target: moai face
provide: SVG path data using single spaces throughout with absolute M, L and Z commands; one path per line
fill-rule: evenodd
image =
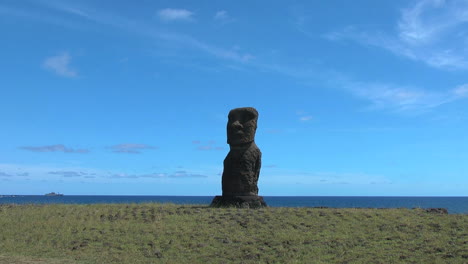
M 243 108 L 237 108 L 230 111 L 228 116 L 227 131 L 227 143 L 230 145 L 239 145 L 255 141 L 254 140 L 255 134 L 257 127 L 258 113 L 255 108 L 249 107 L 245 107 Z

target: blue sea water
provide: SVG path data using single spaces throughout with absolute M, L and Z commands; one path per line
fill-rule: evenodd
M 468 197 L 377 197 L 335 196 L 264 196 L 265 202 L 272 207 L 318 207 L 349 208 L 446 208 L 452 214 L 468 214 Z M 150 202 L 163 203 L 209 205 L 214 196 L 90 196 L 76 195 L 54 196 L 34 195 L 0 196 L 0 204 L 12 203 L 17 204 L 48 204 L 52 203 L 71 204 L 119 203 L 146 203 Z

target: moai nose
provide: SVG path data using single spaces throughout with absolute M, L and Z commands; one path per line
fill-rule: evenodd
M 232 127 L 236 128 L 240 129 L 238 128 L 243 128 L 242 124 L 238 121 L 236 121 L 232 123 Z

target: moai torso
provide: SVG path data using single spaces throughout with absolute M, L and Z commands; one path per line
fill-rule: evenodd
M 261 166 L 261 153 L 254 141 L 255 134 L 257 126 L 258 113 L 254 108 L 248 107 L 243 108 L 237 108 L 230 111 L 227 127 L 227 141 L 230 146 L 230 151 L 224 161 L 224 169 L 222 177 L 222 184 L 223 196 L 255 196 L 259 193 L 257 185 Z

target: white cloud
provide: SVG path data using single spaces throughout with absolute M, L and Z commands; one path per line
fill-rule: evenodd
M 55 152 L 74 153 L 87 153 L 90 151 L 87 149 L 75 149 L 67 147 L 62 144 L 56 144 L 56 145 L 36 146 L 23 146 L 19 148 L 22 149 L 34 152 Z
M 160 178 L 204 178 L 208 177 L 208 176 L 201 174 L 193 173 L 189 173 L 186 171 L 177 171 L 173 173 L 160 173 L 138 174 L 117 173 L 109 174 L 109 178 L 120 179 L 130 179 L 147 178 L 151 178 L 155 179 Z
M 290 8 L 291 15 L 292 13 L 292 18 L 291 22 L 295 29 L 302 33 L 303 34 L 309 37 L 316 37 L 314 33 L 310 32 L 308 24 L 309 24 L 311 20 L 314 16 L 314 14 L 307 11 L 307 9 L 302 6 L 294 6 Z
M 0 172 L 0 177 L 10 177 L 13 175 L 4 172 Z
M 177 21 L 189 21 L 193 20 L 192 16 L 193 14 L 192 12 L 185 9 L 177 9 L 165 8 L 167 9 L 162 9 L 158 11 L 158 17 L 162 20 L 166 22 Z
M 464 84 L 459 86 L 454 89 L 453 90 L 453 94 L 457 97 L 461 98 L 466 97 L 468 97 L 468 84 Z
M 128 179 L 147 178 L 166 178 L 168 174 L 164 173 L 158 173 L 140 174 L 136 174 L 118 173 L 114 173 L 109 175 L 109 178 L 120 179 Z
M 172 174 L 168 175 L 168 177 L 173 178 L 204 178 L 208 177 L 208 176 L 201 174 L 193 173 L 189 173 L 185 171 L 177 171 Z
M 81 10 L 78 8 L 69 7 L 64 5 L 63 4 L 62 8 L 70 13 L 75 14 L 75 15 L 85 17 L 90 18 L 90 17 L 85 11 Z
M 64 177 L 70 178 L 71 177 L 94 177 L 95 173 L 89 173 L 81 171 L 68 171 L 63 170 L 59 171 L 51 171 L 47 173 L 53 175 L 58 175 Z
M 40 180 L 61 179 L 66 178 L 70 180 L 78 178 L 93 178 L 100 174 L 104 174 L 104 172 L 97 169 L 86 168 L 68 167 L 45 167 L 41 165 L 37 166 L 35 165 L 13 164 L 4 164 L 0 163 L 0 172 L 5 172 L 9 175 L 13 176 L 17 176 L 16 180 L 21 180 L 29 176 L 36 180 Z
M 222 11 L 217 11 L 214 16 L 214 19 L 217 20 L 221 21 L 225 21 L 229 19 L 229 17 L 226 11 L 224 10 L 220 10 Z
M 119 171 L 109 171 L 95 168 L 75 167 L 69 167 L 65 166 L 59 167 L 52 167 L 39 165 L 11 164 L 6 164 L 0 163 L 0 179 L 23 180 L 28 176 L 31 176 L 31 179 L 38 180 L 58 181 L 63 180 L 70 182 L 79 181 L 83 181 L 100 182 L 109 184 L 109 179 L 141 179 L 141 181 L 160 179 L 162 180 L 167 179 L 209 178 L 209 175 L 215 175 L 212 173 L 207 174 L 198 170 L 190 171 L 182 170 L 178 170 L 171 173 L 163 172 L 135 173 L 130 173 Z
M 398 22 L 399 36 L 401 40 L 413 45 L 428 44 L 439 40 L 444 35 L 453 28 L 466 21 L 466 15 L 460 15 L 458 8 L 466 8 L 466 2 L 458 1 L 425 0 L 416 2 L 413 6 L 402 10 L 400 19 Z
M 123 143 L 125 144 L 120 144 L 109 147 L 112 149 L 112 152 L 119 153 L 124 153 L 137 154 L 141 153 L 142 150 L 155 149 L 157 149 L 158 148 L 150 145 L 144 144 L 127 143 Z
M 418 87 L 405 86 L 397 84 L 374 83 L 351 80 L 345 80 L 329 82 L 330 78 L 323 77 L 330 74 L 322 69 L 315 69 L 308 67 L 295 67 L 282 64 L 266 63 L 259 60 L 247 52 L 241 52 L 237 49 L 228 49 L 213 45 L 186 34 L 162 32 L 147 24 L 104 12 L 96 13 L 84 8 L 67 10 L 58 6 L 54 6 L 59 10 L 77 15 L 85 19 L 101 25 L 114 27 L 121 30 L 145 37 L 149 40 L 174 44 L 169 46 L 189 47 L 216 58 L 247 65 L 262 71 L 276 72 L 309 83 L 323 82 L 332 87 L 340 87 L 350 92 L 356 96 L 370 102 L 374 108 L 396 111 L 411 111 L 429 109 L 461 98 L 462 90 L 431 91 Z M 468 69 L 468 49 L 464 48 L 468 42 L 468 30 L 464 35 L 461 27 L 467 16 L 466 8 L 453 8 L 457 5 L 463 7 L 463 2 L 445 2 L 424 4 L 420 1 L 414 5 L 401 11 L 401 16 L 395 23 L 396 31 L 391 34 L 379 32 L 366 32 L 351 26 L 340 31 L 332 32 L 325 36 L 329 39 L 335 41 L 349 39 L 359 43 L 383 48 L 395 54 L 417 61 L 421 61 L 433 67 L 448 69 Z M 427 14 L 442 8 L 447 15 L 437 12 L 437 16 L 427 19 Z M 454 16 L 452 23 L 444 24 L 443 18 L 450 17 Z M 440 41 L 448 34 L 453 37 L 447 41 Z M 193 13 L 189 11 L 189 17 L 193 18 Z M 302 25 L 308 20 L 301 20 Z M 451 41 L 456 37 L 459 41 Z M 308 116 L 304 115 L 297 118 Z
M 199 150 L 205 151 L 216 150 L 223 150 L 224 148 L 220 146 L 216 146 L 216 142 L 212 140 L 211 140 L 207 142 L 202 144 L 202 142 L 198 140 L 194 140 L 193 142 L 192 140 L 192 144 L 197 145 L 196 149 Z
M 310 115 L 306 112 L 302 110 L 298 110 L 297 112 L 296 110 L 296 115 L 299 116 L 299 121 L 304 122 L 306 122 L 312 120 L 313 116 Z
M 429 66 L 446 70 L 468 70 L 468 50 L 466 46 L 468 42 L 468 35 L 466 29 L 468 21 L 468 1 L 419 0 L 413 5 L 401 11 L 400 18 L 395 23 L 397 31 L 393 33 L 369 32 L 362 31 L 357 28 L 350 26 L 339 31 L 331 32 L 325 35 L 327 39 L 336 41 L 347 39 L 355 41 L 362 44 L 375 46 L 383 48 L 397 55 L 409 58 L 410 59 L 423 62 Z
M 70 68 L 71 56 L 67 53 L 63 53 L 58 55 L 46 58 L 43 63 L 42 66 L 46 69 L 51 71 L 61 76 L 68 77 L 77 77 L 77 72 L 73 69 Z
M 298 119 L 301 121 L 305 121 L 303 122 L 308 121 L 309 121 L 314 117 L 310 116 L 302 116 Z

